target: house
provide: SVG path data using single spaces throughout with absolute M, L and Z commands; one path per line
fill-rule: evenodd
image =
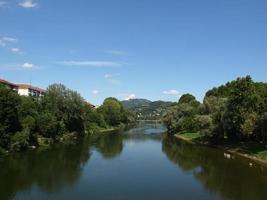
M 95 109 L 98 108 L 94 105 L 87 101 L 84 102 L 92 109 Z
M 18 87 L 18 94 L 22 96 L 26 96 L 41 97 L 46 95 L 47 91 L 43 89 L 30 85 L 26 84 L 19 84 L 17 85 Z
M 1 79 L 0 80 L 0 84 L 1 84 L 7 87 L 7 88 L 12 90 L 18 93 L 19 95 L 24 96 L 28 96 L 39 97 L 44 96 L 47 92 L 46 90 L 39 88 L 38 87 L 26 84 L 15 84 L 5 80 Z
M 17 92 L 18 90 L 18 86 L 15 84 L 5 80 L 1 79 L 0 80 L 0 84 L 5 86 L 9 89 L 13 90 Z

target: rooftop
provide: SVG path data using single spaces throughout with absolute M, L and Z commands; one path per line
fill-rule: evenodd
M 43 93 L 47 93 L 47 90 L 42 89 L 38 87 L 30 85 L 31 84 L 18 84 L 12 83 L 3 79 L 0 79 L 0 83 L 8 85 L 19 88 L 20 89 L 30 89 L 38 91 Z
M 42 89 L 38 87 L 27 84 L 17 84 L 18 88 L 21 89 L 30 89 L 35 90 L 40 92 L 45 93 L 48 91 L 43 89 Z
M 3 79 L 0 79 L 0 83 L 10 85 L 14 87 L 18 87 L 19 86 L 15 84 L 10 82 Z

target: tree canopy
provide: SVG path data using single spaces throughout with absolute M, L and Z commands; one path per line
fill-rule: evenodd
M 232 140 L 246 140 L 265 141 L 267 138 L 266 119 L 267 113 L 267 83 L 262 83 L 254 82 L 250 76 L 246 76 L 227 83 L 219 87 L 215 87 L 207 92 L 202 103 L 196 101 L 194 95 L 186 94 L 181 97 L 177 105 L 171 108 L 165 116 L 164 121 L 169 131 L 173 133 L 194 131 L 202 133 L 210 137 L 221 139 L 226 137 Z
M 0 86 L 0 152 L 10 151 L 17 151 L 29 148 L 31 146 L 47 145 L 59 141 L 63 141 L 67 138 L 73 138 L 80 137 L 86 134 L 97 132 L 101 129 L 109 128 L 115 126 L 126 123 L 130 123 L 133 118 L 131 113 L 125 109 L 117 99 L 113 98 L 107 98 L 99 109 L 92 109 L 90 105 L 76 92 L 67 88 L 61 84 L 53 84 L 48 87 L 46 96 L 41 98 L 28 97 L 19 95 L 13 91 L 1 85 Z

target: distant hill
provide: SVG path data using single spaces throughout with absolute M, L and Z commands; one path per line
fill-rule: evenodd
M 152 103 L 152 101 L 145 99 L 132 99 L 128 100 L 122 101 L 123 106 L 128 109 L 131 109 L 144 106 L 149 106 L 150 103 Z
M 159 119 L 163 116 L 167 108 L 176 104 L 174 102 L 158 101 L 153 101 L 155 102 L 145 99 L 130 99 L 132 100 L 128 100 L 122 101 L 123 106 L 128 109 L 132 111 L 137 115 L 138 119 L 150 120 Z

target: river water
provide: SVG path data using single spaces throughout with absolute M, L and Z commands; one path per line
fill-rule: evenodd
M 189 199 L 204 200 L 228 199 L 233 200 L 267 200 L 267 167 L 258 164 L 248 165 L 251 161 L 236 156 L 230 159 L 226 158 L 223 151 L 185 143 L 164 134 L 165 130 L 162 125 L 141 123 L 137 127 L 122 133 L 106 134 L 96 138 L 86 139 L 73 146 L 59 145 L 47 150 L 35 150 L 11 155 L 0 161 L 0 199 L 23 199 L 27 200 L 34 199 L 53 199 L 57 200 L 66 199 L 105 199 L 109 200 L 132 199 L 149 199 L 153 200 L 172 199 L 191 200 Z

